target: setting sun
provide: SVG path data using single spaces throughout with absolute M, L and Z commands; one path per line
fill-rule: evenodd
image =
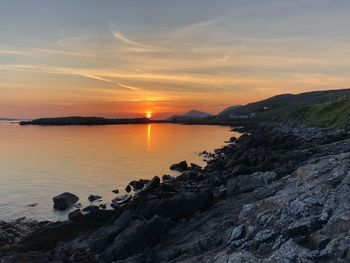
M 152 114 L 148 112 L 147 114 L 146 112 L 146 116 L 149 120 L 152 116 Z

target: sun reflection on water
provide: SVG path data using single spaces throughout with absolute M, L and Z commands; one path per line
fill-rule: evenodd
M 147 142 L 148 148 L 150 146 L 151 142 L 151 124 L 148 124 L 147 129 Z

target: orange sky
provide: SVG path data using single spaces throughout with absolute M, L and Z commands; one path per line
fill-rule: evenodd
M 350 64 L 350 50 L 347 44 L 350 37 L 348 31 L 350 3 L 338 0 L 282 1 L 269 0 L 265 1 L 200 1 L 196 0 L 182 1 L 141 1 L 137 4 L 126 1 L 73 1 L 63 0 L 58 3 L 49 3 L 43 0 L 36 0 L 30 3 L 15 0 L 4 2 L 0 10 L 0 117 L 28 118 L 71 115 L 119 117 L 134 117 L 143 116 L 145 112 L 152 112 L 154 118 L 164 118 L 172 114 L 197 109 L 216 114 L 229 106 L 251 102 L 282 93 L 296 93 L 313 90 L 345 88 L 350 86 L 348 71 Z

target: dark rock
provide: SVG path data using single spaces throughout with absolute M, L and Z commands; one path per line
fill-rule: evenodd
M 191 165 L 191 169 L 193 170 L 197 170 L 198 171 L 202 170 L 202 167 L 194 163 L 189 164 Z
M 126 189 L 125 187 L 125 191 L 128 193 L 132 191 L 130 190 L 132 190 L 130 185 L 127 185 Z
M 29 204 L 28 207 L 35 207 L 39 204 L 37 203 L 31 203 L 33 204 Z
M 122 195 L 124 196 L 115 197 L 117 198 L 113 199 L 111 205 L 113 208 L 118 207 L 122 205 L 124 205 L 130 202 L 132 198 L 132 196 L 130 195 Z
M 113 193 L 118 194 L 120 192 L 118 191 L 120 190 L 116 189 L 112 191 Z
M 149 210 L 145 211 L 145 216 L 150 217 L 156 214 L 165 218 L 170 218 L 175 219 L 188 217 L 196 213 L 196 212 L 205 210 L 213 204 L 214 200 L 212 192 L 208 191 L 205 191 L 197 193 L 191 193 L 187 192 L 181 193 L 167 199 L 163 200 L 154 208 L 150 208 Z
M 85 212 L 89 212 L 99 210 L 99 206 L 93 205 L 91 205 L 86 207 L 81 211 Z
M 324 249 L 331 240 L 329 236 L 320 234 L 319 233 L 315 233 L 311 235 L 310 240 L 312 248 L 319 250 L 320 250 Z
M 101 204 L 98 206 L 102 209 L 106 209 L 107 207 L 107 205 L 105 204 Z
M 276 234 L 273 230 L 269 229 L 265 229 L 261 231 L 256 234 L 255 239 L 257 241 L 261 243 L 261 242 L 265 242 L 269 240 L 275 236 Z
M 158 188 L 160 185 L 160 178 L 157 176 L 155 176 L 147 183 L 146 188 L 152 189 L 154 188 Z
M 125 259 L 133 255 L 135 255 L 143 251 L 147 247 L 152 247 L 161 241 L 162 237 L 166 234 L 167 230 L 169 227 L 169 221 L 158 216 L 156 216 L 148 221 L 144 222 L 140 221 L 134 222 L 131 226 L 126 229 L 114 239 L 113 243 L 104 250 L 101 255 L 103 259 L 107 262 L 112 262 L 112 261 Z
M 31 232 L 24 238 L 20 241 L 19 246 L 19 251 L 32 251 L 45 250 L 51 249 L 56 246 L 58 242 L 63 242 L 74 238 L 84 233 L 86 234 L 90 232 L 112 220 L 114 221 L 120 214 L 120 210 L 101 210 L 97 211 L 92 211 L 86 215 L 80 216 L 77 211 L 74 218 L 74 222 L 69 221 L 63 222 L 49 223 L 43 226 L 36 230 Z
M 132 212 L 129 210 L 125 210 L 120 216 L 112 225 L 103 227 L 97 230 L 94 234 L 92 238 L 93 241 L 91 245 L 91 250 L 100 253 L 108 246 L 111 240 L 115 240 L 113 239 L 119 234 L 131 223 L 132 217 Z
M 69 212 L 68 218 L 69 220 L 74 222 L 75 221 L 79 221 L 84 215 L 82 211 L 80 210 L 82 209 L 77 209 L 75 210 L 70 213 Z
M 93 202 L 102 198 L 101 196 L 95 195 L 89 195 L 88 200 L 91 202 Z
M 174 179 L 169 175 L 163 175 L 162 178 L 163 182 L 166 181 L 171 181 Z
M 168 192 L 176 192 L 180 191 L 180 189 L 174 182 L 170 181 L 165 181 L 165 182 L 161 184 L 159 188 L 161 191 Z
M 244 236 L 245 226 L 246 225 L 242 224 L 233 229 L 232 230 L 229 234 L 228 241 L 226 242 L 231 243 L 233 241 L 240 239 Z
M 54 205 L 54 209 L 61 210 L 65 210 L 73 206 L 79 199 L 80 198 L 71 193 L 65 192 L 53 198 Z
M 182 162 L 177 163 L 170 166 L 171 171 L 172 170 L 175 170 L 181 172 L 186 171 L 188 169 L 188 165 L 186 161 L 182 161 Z
M 268 185 L 273 181 L 277 179 L 277 177 L 276 173 L 272 172 L 257 172 L 250 175 L 237 176 L 232 178 L 228 180 L 227 184 L 227 188 L 229 196 L 230 196 L 243 193 L 248 193 L 253 191 L 258 188 Z
M 144 182 L 141 180 L 137 181 L 139 180 L 134 180 L 130 182 L 129 185 L 132 186 L 134 191 L 143 189 L 145 186 Z

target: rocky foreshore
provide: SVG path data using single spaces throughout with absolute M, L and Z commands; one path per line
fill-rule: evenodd
M 0 222 L 0 262 L 133 262 L 137 263 L 166 262 L 210 263 L 273 262 L 350 262 L 350 132 L 346 129 L 325 131 L 315 128 L 301 127 L 292 123 L 283 122 L 256 128 L 236 139 L 232 137 L 229 144 L 210 155 L 207 166 L 202 168 L 193 164 L 189 166 L 183 162 L 171 167 L 182 172 L 176 178 L 166 175 L 148 180 L 132 181 L 128 188 L 134 195 L 122 196 L 112 202 L 113 209 L 98 208 L 87 211 L 75 210 L 66 222 L 37 222 L 21 219 L 10 223 Z

